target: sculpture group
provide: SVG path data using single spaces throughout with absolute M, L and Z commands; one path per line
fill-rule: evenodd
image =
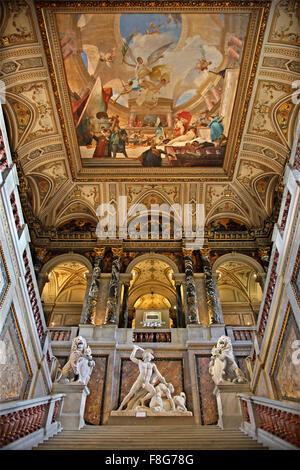
M 158 369 L 155 363 L 151 362 L 154 358 L 151 350 L 145 350 L 139 346 L 135 345 L 130 356 L 131 361 L 138 365 L 139 370 L 139 374 L 136 380 L 132 386 L 129 392 L 124 398 L 119 406 L 118 411 L 122 411 L 125 413 L 130 410 L 150 410 L 157 414 L 164 412 L 172 414 L 177 413 L 189 413 L 186 407 L 185 401 L 186 399 L 184 391 L 176 396 L 172 396 L 174 392 L 174 388 L 172 384 L 167 382 Z M 142 360 L 135 357 L 138 350 L 142 350 Z
M 89 381 L 92 371 L 95 365 L 91 355 L 91 350 L 86 341 L 82 336 L 78 336 L 73 339 L 72 343 L 71 350 L 68 362 L 64 365 L 62 369 L 58 371 L 56 382 L 62 383 L 64 384 L 76 382 L 77 383 L 86 385 Z
M 212 378 L 216 385 L 228 382 L 243 384 L 248 383 L 248 381 L 241 369 L 238 366 L 233 353 L 233 349 L 231 339 L 227 336 L 222 335 L 217 341 L 217 345 L 212 348 L 212 353 L 210 362 L 209 367 L 209 372 Z

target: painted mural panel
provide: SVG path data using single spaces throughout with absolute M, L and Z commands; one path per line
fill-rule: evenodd
M 3 328 L 0 334 L 0 402 L 12 400 L 18 400 L 26 398 L 26 393 L 30 384 L 31 376 L 28 366 L 26 355 L 26 353 L 23 348 L 23 344 L 13 311 L 10 310 Z
M 82 160 L 99 166 L 130 167 L 222 166 L 223 162 L 246 40 L 249 17 L 248 13 L 87 13 L 69 13 L 57 12 L 55 16 L 75 127 Z
M 276 357 L 272 378 L 276 393 L 278 399 L 290 401 L 300 402 L 300 371 L 297 350 L 300 338 L 300 332 L 297 324 L 295 320 L 294 314 L 291 308 L 289 308 L 288 316 L 283 335 L 279 345 L 278 353 Z

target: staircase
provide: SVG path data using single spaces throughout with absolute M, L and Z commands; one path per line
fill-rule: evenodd
M 214 425 L 208 426 L 187 425 L 185 426 L 170 426 L 165 425 L 159 426 L 116 426 L 114 425 L 96 426 L 87 425 L 79 431 L 70 431 L 64 430 L 59 434 L 44 442 L 32 450 L 267 450 L 263 446 L 236 429 L 223 430 Z

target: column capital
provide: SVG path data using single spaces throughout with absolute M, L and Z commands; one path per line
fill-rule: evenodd
M 96 257 L 98 257 L 103 258 L 105 253 L 105 249 L 106 249 L 105 247 L 101 248 L 96 247 L 93 251 L 94 251 Z
M 113 257 L 117 257 L 120 258 L 122 256 L 123 252 L 123 248 L 121 247 L 113 247 L 111 248 L 113 256 Z
M 201 256 L 205 257 L 209 257 L 211 252 L 211 249 L 209 248 L 201 248 L 200 250 Z
M 193 249 L 190 249 L 182 248 L 183 256 L 186 257 L 191 257 L 193 253 Z

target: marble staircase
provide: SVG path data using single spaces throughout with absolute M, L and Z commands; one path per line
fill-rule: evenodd
M 102 426 L 95 426 L 87 425 L 79 431 L 69 431 L 65 430 L 41 444 L 32 450 L 267 450 L 266 448 L 237 429 L 229 429 L 223 430 L 214 425 L 206 426 L 193 425 L 191 426 L 170 426 L 165 425 L 159 426 L 112 426 L 108 425 Z

